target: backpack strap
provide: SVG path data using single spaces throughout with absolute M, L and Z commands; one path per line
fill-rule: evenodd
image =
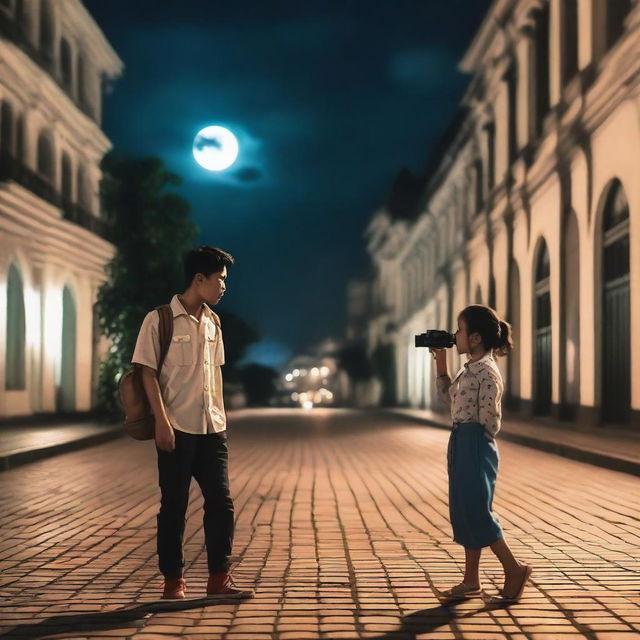
M 173 334 L 173 313 L 169 304 L 158 306 L 156 309 L 159 315 L 159 331 L 160 353 L 158 364 L 157 375 L 159 376 L 161 370 L 170 346 Z

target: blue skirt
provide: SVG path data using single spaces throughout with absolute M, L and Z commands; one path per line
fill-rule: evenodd
M 465 547 L 474 549 L 486 547 L 504 537 L 498 519 L 492 511 L 492 506 L 499 460 L 498 450 L 495 441 L 487 437 L 483 426 L 478 423 L 455 423 L 450 436 L 447 454 L 449 481 L 449 507 L 454 541 Z

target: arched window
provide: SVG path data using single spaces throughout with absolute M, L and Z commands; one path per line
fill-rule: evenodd
M 14 145 L 14 129 L 13 110 L 9 102 L 3 100 L 0 112 L 0 147 L 3 153 L 13 155 Z
M 62 84 L 68 91 L 72 91 L 72 56 L 70 44 L 65 38 L 62 38 L 60 42 L 60 68 Z
M 550 291 L 550 264 L 549 255 L 546 243 L 543 241 L 538 251 L 535 272 L 535 359 L 534 363 L 535 379 L 534 410 L 539 414 L 546 414 L 550 412 L 551 406 L 551 379 L 552 375 L 551 350 L 551 314 Z
M 489 191 L 494 188 L 495 182 L 495 124 L 492 122 L 486 124 L 484 128 L 486 143 L 487 165 L 487 178 Z
M 40 5 L 40 32 L 39 43 L 40 51 L 50 69 L 54 59 L 54 30 L 52 9 L 50 0 L 41 0 Z
M 31 37 L 32 17 L 30 12 L 28 3 L 24 0 L 16 0 L 16 9 L 15 13 L 16 17 L 16 22 L 19 29 L 26 38 L 30 40 Z
M 563 413 L 566 417 L 571 419 L 575 417 L 577 407 L 580 403 L 580 255 L 579 232 L 576 214 L 569 208 L 565 214 L 563 239 L 562 266 L 562 292 L 561 301 L 562 309 L 561 320 L 564 330 L 564 343 L 561 347 L 564 351 L 564 372 L 561 376 Z
M 563 0 L 562 9 L 563 16 L 562 17 L 563 30 L 562 45 L 563 49 L 562 62 L 562 80 L 564 84 L 568 83 L 575 75 L 578 70 L 578 40 L 579 36 L 578 23 L 577 0 Z
M 25 120 L 23 115 L 20 115 L 17 120 L 16 125 L 16 146 L 15 155 L 18 160 L 25 162 L 26 160 L 26 152 L 25 141 L 26 137 Z
M 481 159 L 477 158 L 474 162 L 473 168 L 475 200 L 474 205 L 474 213 L 477 215 L 482 210 L 484 203 L 484 184 L 483 168 Z
M 69 287 L 65 285 L 62 296 L 62 324 L 61 347 L 60 384 L 58 399 L 58 409 L 64 411 L 74 411 L 76 407 L 76 336 L 77 313 L 74 295 Z
M 496 303 L 496 282 L 493 273 L 490 275 L 489 282 L 488 306 L 495 309 Z
M 50 137 L 46 132 L 41 132 L 38 138 L 37 149 L 37 170 L 41 175 L 51 182 L 54 182 L 55 178 L 55 161 L 53 147 Z
M 5 364 L 6 378 L 5 384 L 6 390 L 24 390 L 26 386 L 26 359 L 25 355 L 26 341 L 26 318 L 24 302 L 23 281 L 18 269 L 13 263 L 8 270 L 6 307 L 7 313 L 6 330 L 6 360 Z
M 86 111 L 92 111 L 92 106 L 87 84 L 87 67 L 84 54 L 81 50 L 78 55 L 77 60 L 77 91 L 78 99 L 82 107 Z
M 509 356 L 507 364 L 508 368 L 508 382 L 507 403 L 509 407 L 515 409 L 519 408 L 520 398 L 520 328 L 521 324 L 520 317 L 520 275 L 518 265 L 512 257 L 510 264 L 509 285 L 509 311 L 508 320 L 512 327 L 512 339 L 516 348 L 513 351 Z
M 516 159 L 518 149 L 517 132 L 517 69 L 516 64 L 512 62 L 507 71 L 506 76 L 508 99 L 508 159 L 510 167 Z
M 604 205 L 602 233 L 602 341 L 602 418 L 608 422 L 627 422 L 630 415 L 631 389 L 630 332 L 630 276 L 629 208 L 622 184 L 615 179 L 609 188 Z
M 88 174 L 86 169 L 82 163 L 78 164 L 77 178 L 78 204 L 87 211 L 91 211 L 92 206 L 91 197 L 91 188 Z
M 626 18 L 633 6 L 634 0 L 608 0 L 605 4 L 606 10 L 606 48 L 609 49 L 621 37 L 624 32 Z
M 70 157 L 65 151 L 62 155 L 61 172 L 61 194 L 64 201 L 71 202 L 73 198 L 72 187 L 72 169 Z
M 533 16 L 534 21 L 535 71 L 535 133 L 539 137 L 543 130 L 544 119 L 550 108 L 549 78 L 549 48 L 550 44 L 549 23 L 549 2 L 534 11 Z

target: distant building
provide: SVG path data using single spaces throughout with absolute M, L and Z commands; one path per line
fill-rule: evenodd
M 432 360 L 425 349 L 415 349 L 412 336 L 429 328 L 455 330 L 457 312 L 475 301 L 490 305 L 514 325 L 516 350 L 500 361 L 510 406 L 528 414 L 549 414 L 584 424 L 640 424 L 640 331 L 640 242 L 640 3 L 627 0 L 495 0 L 460 65 L 472 76 L 458 115 L 426 174 L 415 180 L 404 171 L 396 184 L 394 197 L 373 216 L 367 231 L 367 246 L 375 271 L 372 316 L 369 323 L 369 350 L 384 346 L 394 353 L 395 373 L 393 393 L 398 404 L 437 408 Z M 457 371 L 461 361 L 453 348 L 449 353 L 449 371 Z
M 99 197 L 100 161 L 111 146 L 101 128 L 102 97 L 106 85 L 121 74 L 123 65 L 80 0 L 0 0 L 0 417 L 62 411 L 67 412 L 89 410 L 94 403 L 98 363 L 105 346 L 100 338 L 94 308 L 97 292 L 105 277 L 104 268 L 115 252 L 101 215 Z

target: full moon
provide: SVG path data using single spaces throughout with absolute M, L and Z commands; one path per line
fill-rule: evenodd
M 193 143 L 193 155 L 197 162 L 204 168 L 211 171 L 221 171 L 226 169 L 234 163 L 238 155 L 239 149 L 238 141 L 231 131 L 221 126 L 213 125 L 203 128 L 196 136 Z

